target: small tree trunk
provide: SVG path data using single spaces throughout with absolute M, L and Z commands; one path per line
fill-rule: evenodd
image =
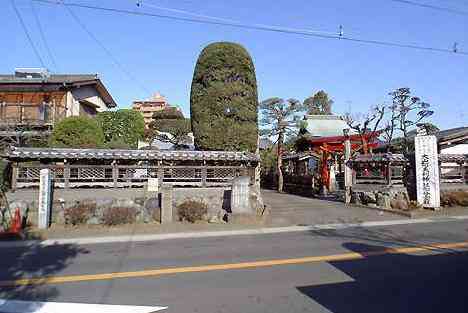
M 278 140 L 277 149 L 277 166 L 278 184 L 277 189 L 279 193 L 283 192 L 283 182 L 282 163 L 282 148 L 284 137 L 284 133 L 280 132 Z

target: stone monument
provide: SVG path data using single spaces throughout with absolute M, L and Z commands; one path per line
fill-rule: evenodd
M 40 172 L 39 200 L 38 215 L 38 229 L 46 229 L 50 226 L 51 214 L 52 190 L 51 186 L 52 184 L 51 173 L 50 169 L 41 169 Z
M 250 176 L 241 176 L 233 179 L 231 192 L 231 212 L 234 214 L 243 214 L 247 213 L 248 214 L 253 213 L 251 208 L 249 199 L 250 195 L 250 186 L 249 188 L 250 180 Z
M 439 173 L 437 141 L 435 135 L 428 135 L 422 130 L 418 130 L 418 134 L 415 138 L 415 151 L 416 181 L 417 199 L 418 203 L 425 207 L 436 209 L 440 208 L 440 196 Z

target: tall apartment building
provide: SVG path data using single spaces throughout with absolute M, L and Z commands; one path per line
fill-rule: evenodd
M 148 128 L 153 119 L 152 118 L 154 113 L 162 110 L 169 106 L 169 104 L 164 96 L 157 92 L 150 99 L 144 100 L 137 100 L 133 102 L 133 109 L 141 112 L 144 118 L 145 124 L 145 128 Z

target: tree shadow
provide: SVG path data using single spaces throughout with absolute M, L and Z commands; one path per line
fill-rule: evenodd
M 38 241 L 34 241 L 33 243 L 19 242 L 19 244 L 0 248 L 1 255 L 0 260 L 0 299 L 13 300 L 36 301 L 40 302 L 51 301 L 59 295 L 58 289 L 52 285 L 47 283 L 47 277 L 56 275 L 68 266 L 74 258 L 83 253 L 88 253 L 87 250 L 76 245 L 71 244 L 61 245 L 57 244 L 49 245 L 45 245 Z M 37 305 L 31 303 L 32 308 L 38 309 Z M 28 311 L 27 304 L 22 309 Z M 0 313 L 2 310 L 2 304 L 0 304 Z
M 383 252 L 388 247 L 352 242 L 342 244 L 347 249 L 362 254 L 362 259 L 328 262 L 332 265 L 350 277 L 352 281 L 320 285 L 296 287 L 300 292 L 309 297 L 333 313 L 370 312 L 467 312 L 468 306 L 465 288 L 468 277 L 468 251 L 440 251 L 436 254 L 426 255 L 388 254 Z
M 409 231 L 404 231 L 400 229 L 383 229 L 363 227 L 357 227 L 346 227 L 341 229 L 337 228 L 329 229 L 317 229 L 309 231 L 311 235 L 315 236 L 348 240 L 367 242 L 374 244 L 380 244 L 392 246 L 419 246 L 423 245 L 434 250 L 441 250 L 441 252 L 450 252 L 450 249 L 440 249 L 430 243 L 435 241 L 439 242 L 444 241 L 450 242 L 457 241 L 461 238 L 455 234 L 448 232 L 437 232 L 436 236 L 426 233 L 422 235 L 420 232 L 416 233 L 412 233 L 410 229 Z M 346 224 L 345 220 L 342 224 Z

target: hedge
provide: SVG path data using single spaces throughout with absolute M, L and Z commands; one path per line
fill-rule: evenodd
M 87 117 L 69 117 L 62 120 L 55 125 L 50 141 L 50 145 L 54 147 L 71 148 L 98 148 L 103 146 L 104 140 L 104 135 L 102 129 L 95 120 Z
M 256 151 L 258 138 L 258 126 L 257 121 L 258 103 L 257 86 L 254 66 L 251 58 L 245 48 L 238 44 L 225 42 L 219 42 L 208 45 L 201 53 L 196 64 L 191 89 L 191 98 L 190 96 L 192 129 L 196 148 L 202 150 L 221 150 Z

